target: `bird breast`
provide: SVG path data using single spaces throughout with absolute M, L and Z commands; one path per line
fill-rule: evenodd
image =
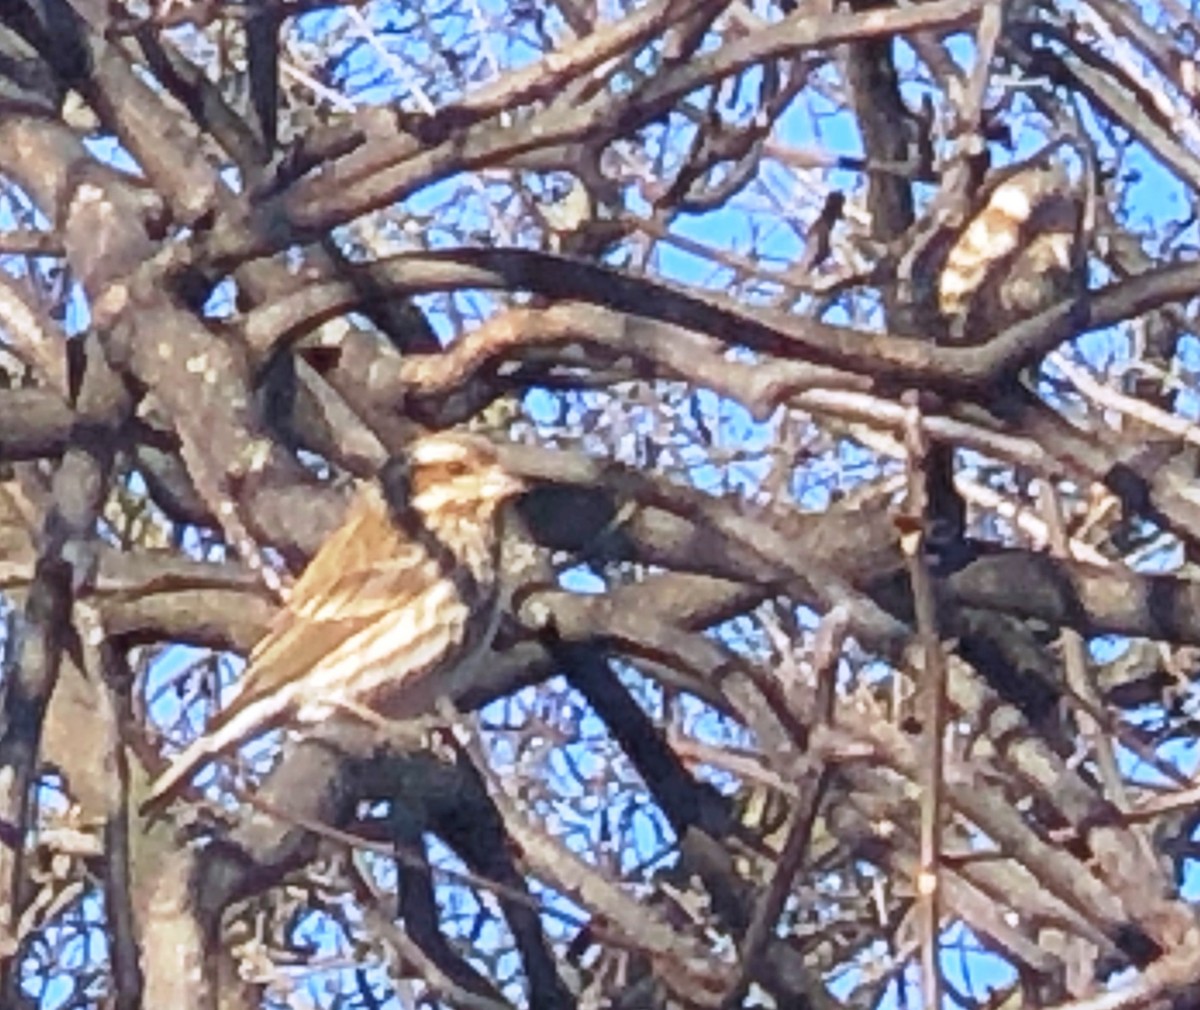
M 343 702 L 365 707 L 388 719 L 412 718 L 432 711 L 440 697 L 455 697 L 471 680 L 480 654 L 486 653 L 500 615 L 494 581 L 473 579 L 467 593 L 461 581 L 430 577 L 422 580 L 426 588 L 345 639 L 313 668 L 296 715 L 298 723 L 322 722 L 341 712 Z

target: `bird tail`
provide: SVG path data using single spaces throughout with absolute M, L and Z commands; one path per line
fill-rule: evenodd
M 184 749 L 151 785 L 149 791 L 139 804 L 139 812 L 144 817 L 152 817 L 162 812 L 177 795 L 198 770 L 211 761 L 230 753 L 244 742 L 279 725 L 286 715 L 290 700 L 282 693 L 258 699 L 253 703 L 230 712 L 227 719 L 195 740 Z

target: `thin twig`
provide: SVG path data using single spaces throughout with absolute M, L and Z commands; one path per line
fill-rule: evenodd
M 1101 778 L 1108 797 L 1123 813 L 1129 809 L 1129 800 L 1111 747 L 1097 720 L 1088 712 L 1077 711 L 1076 716 L 1081 734 L 1095 755 Z M 1092 708 L 1103 708 L 1100 694 L 1089 671 L 1084 640 L 1076 630 L 1065 627 L 1060 630 L 1066 681 L 1072 691 Z M 1069 560 L 1069 549 L 1059 500 L 1055 490 L 1048 482 L 1041 481 L 1039 491 L 1039 501 L 1046 526 L 1048 546 L 1052 555 Z
M 754 976 L 757 965 L 773 934 L 777 922 L 791 893 L 793 881 L 805 862 L 809 851 L 818 814 L 829 783 L 830 771 L 828 763 L 823 763 L 818 772 L 803 782 L 784 844 L 769 886 L 757 903 L 742 942 L 741 965 L 737 979 L 722 1002 L 722 1010 L 733 1010 L 740 1006 Z M 849 613 L 841 607 L 835 607 L 826 615 L 818 629 L 814 646 L 813 665 L 817 683 L 817 712 L 823 725 L 832 725 L 835 711 L 837 666 L 848 630 Z
M 932 1008 L 941 1007 L 940 942 L 940 907 L 938 883 L 943 776 L 943 740 L 945 720 L 945 690 L 946 670 L 939 636 L 934 588 L 925 560 L 925 530 L 928 506 L 924 471 L 928 447 L 915 392 L 906 394 L 905 444 L 908 451 L 908 497 L 906 514 L 901 521 L 901 546 L 907 560 L 923 669 L 918 698 L 918 710 L 922 724 L 920 856 L 917 885 L 924 1006 Z

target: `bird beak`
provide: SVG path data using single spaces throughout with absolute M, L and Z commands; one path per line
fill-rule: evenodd
M 488 477 L 488 489 L 497 500 L 504 500 L 522 493 L 528 489 L 528 484 L 523 478 L 505 471 L 498 471 Z

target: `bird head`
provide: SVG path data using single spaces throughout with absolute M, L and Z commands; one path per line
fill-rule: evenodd
M 468 507 L 487 518 L 493 517 L 503 503 L 526 489 L 525 482 L 502 465 L 495 447 L 484 437 L 458 432 L 445 432 L 423 437 L 410 444 L 402 455 L 392 458 L 380 472 L 380 482 L 391 508 L 398 512 L 411 508 L 424 517 L 449 517 Z

